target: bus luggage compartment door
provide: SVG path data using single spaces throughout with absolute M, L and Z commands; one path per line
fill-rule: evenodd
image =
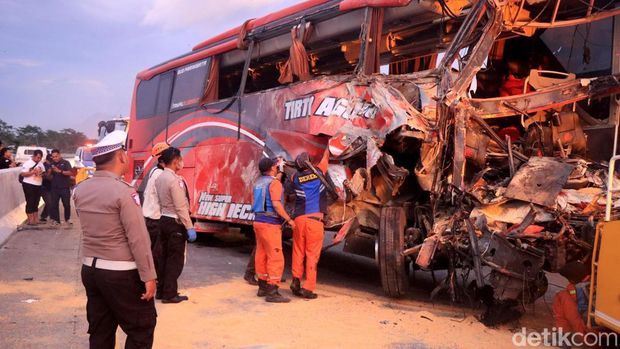
M 258 168 L 258 162 L 263 155 L 263 148 L 252 143 L 241 141 L 236 141 L 231 143 L 200 146 L 196 148 L 195 195 L 195 215 L 199 220 L 220 221 L 233 223 L 250 224 L 253 219 L 253 215 L 251 211 L 252 190 L 251 189 L 254 182 L 259 175 Z

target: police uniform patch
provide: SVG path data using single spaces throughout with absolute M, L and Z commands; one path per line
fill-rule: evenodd
M 138 193 L 135 192 L 131 194 L 132 197 L 137 206 L 141 206 L 140 198 L 138 194 Z

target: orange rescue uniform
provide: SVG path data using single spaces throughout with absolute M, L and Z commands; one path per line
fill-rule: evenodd
M 322 222 L 317 220 L 311 219 L 309 214 L 294 219 L 296 227 L 293 233 L 292 273 L 293 277 L 301 279 L 304 273 L 304 256 L 305 258 L 305 266 L 306 280 L 302 287 L 310 291 L 314 291 L 316 287 L 317 271 L 317 266 L 319 259 L 324 238 L 324 227 Z M 313 215 L 312 217 L 322 218 L 317 215 Z
M 554 298 L 552 307 L 554 319 L 554 327 L 561 328 L 566 332 L 586 334 L 587 330 L 585 323 L 579 312 L 577 302 L 576 286 L 571 283 L 563 290 L 557 293 Z
M 268 284 L 275 285 L 279 285 L 284 269 L 284 258 L 282 250 L 282 236 L 281 225 L 277 224 L 264 223 L 260 222 L 253 222 L 253 228 L 255 233 L 256 241 L 255 270 L 258 278 L 267 282 Z M 281 200 L 283 190 L 281 182 L 275 178 L 269 185 L 269 191 L 272 202 Z
M 294 218 L 295 226 L 293 233 L 292 272 L 293 277 L 301 279 L 305 271 L 306 277 L 303 288 L 310 291 L 314 291 L 316 287 L 317 271 L 317 265 L 319 260 L 324 238 L 324 234 L 323 213 L 318 212 L 301 215 Z M 316 166 L 324 174 L 326 174 L 328 167 L 329 154 L 326 150 L 323 160 Z M 304 260 L 305 262 L 305 270 L 304 268 Z

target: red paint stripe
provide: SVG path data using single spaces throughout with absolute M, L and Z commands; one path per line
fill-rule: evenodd
M 178 132 L 170 132 L 170 130 L 179 130 L 185 129 L 193 125 L 204 122 L 218 122 L 225 123 L 232 126 L 236 127 L 239 125 L 235 122 L 227 119 L 216 117 L 211 116 L 197 117 L 193 117 L 193 115 L 204 111 L 196 111 L 186 115 L 174 123 L 169 126 L 169 137 L 173 136 Z M 254 130 L 246 128 L 242 125 L 241 129 L 250 133 L 256 137 L 260 139 L 261 135 Z M 184 120 L 182 119 L 190 119 L 188 120 Z M 183 120 L 179 123 L 177 123 L 181 120 Z

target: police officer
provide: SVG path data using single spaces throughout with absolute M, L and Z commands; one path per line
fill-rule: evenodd
M 157 266 L 158 257 L 161 249 L 159 242 L 159 222 L 161 215 L 161 210 L 158 199 L 155 184 L 156 179 L 163 173 L 164 166 L 159 155 L 170 146 L 165 142 L 161 142 L 154 145 L 151 152 L 153 158 L 157 161 L 157 165 L 153 169 L 149 171 L 147 178 L 147 183 L 144 192 L 142 211 L 145 218 L 146 225 L 151 239 L 151 247 L 154 260 Z
M 80 183 L 74 190 L 74 199 L 83 232 L 82 245 L 83 264 L 81 274 L 87 297 L 87 313 L 90 348 L 105 349 L 115 347 L 115 335 L 118 325 L 127 335 L 125 348 L 152 348 L 157 316 L 153 298 L 156 287 L 156 275 L 151 252 L 149 236 L 141 213 L 139 197 L 132 186 L 122 180 L 121 176 L 128 171 L 128 158 L 122 145 L 127 135 L 121 131 L 115 131 L 108 135 L 92 148 L 93 159 L 97 166 L 97 170 L 93 177 Z
M 185 181 L 175 173 L 183 169 L 183 159 L 178 148 L 170 147 L 161 153 L 160 158 L 165 168 L 155 182 L 159 204 L 161 208 L 160 229 L 160 238 L 161 252 L 157 265 L 160 282 L 158 286 L 158 294 L 161 298 L 163 303 L 179 303 L 189 298 L 178 293 L 178 279 L 183 270 L 185 258 L 186 240 L 193 242 L 196 238 L 196 232 L 190 217 L 189 204 L 189 197 Z
M 279 285 L 284 268 L 284 257 L 282 251 L 282 223 L 287 222 L 294 228 L 295 224 L 284 209 L 282 202 L 284 198 L 282 184 L 276 176 L 278 172 L 278 161 L 268 158 L 264 158 L 259 161 L 259 168 L 261 175 L 253 187 L 253 210 L 255 214 L 253 225 L 256 238 L 255 267 L 258 278 L 258 296 L 266 296 L 266 302 L 285 303 L 291 300 L 283 296 L 278 291 Z
M 293 279 L 290 287 L 294 295 L 308 299 L 317 299 L 317 294 L 313 292 L 316 286 L 317 268 L 324 236 L 323 215 L 326 208 L 326 189 L 311 167 L 308 153 L 304 152 L 297 156 L 295 160 L 297 171 L 292 178 L 292 182 L 295 193 L 295 202 L 294 219 L 295 227 L 293 231 L 292 273 Z M 327 149 L 317 168 L 323 175 L 327 172 L 329 156 Z M 302 288 L 300 282 L 305 270 L 306 280 Z

